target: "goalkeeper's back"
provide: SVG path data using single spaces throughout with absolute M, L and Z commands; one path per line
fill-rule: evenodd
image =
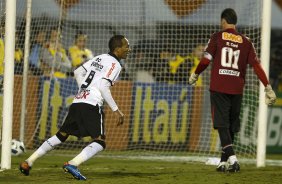
M 229 28 L 222 31 L 213 34 L 211 38 L 205 51 L 207 56 L 208 54 L 213 63 L 213 66 L 211 74 L 210 90 L 230 94 L 242 94 L 244 86 L 247 66 L 249 64 L 253 65 L 260 62 L 257 58 L 255 50 L 252 44 L 248 38 L 236 31 L 236 29 Z

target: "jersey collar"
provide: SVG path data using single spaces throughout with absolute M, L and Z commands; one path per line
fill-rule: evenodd
M 108 54 L 113 57 L 120 63 L 120 60 L 114 53 L 110 52 Z
M 236 29 L 230 28 L 228 28 L 223 31 L 232 32 L 236 32 Z
M 122 68 L 123 66 L 123 62 L 120 61 L 122 60 L 118 58 L 114 53 L 110 52 L 108 54 L 116 59 L 119 63 Z

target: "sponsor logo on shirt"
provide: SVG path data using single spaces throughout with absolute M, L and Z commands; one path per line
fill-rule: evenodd
M 92 66 L 96 68 L 96 69 L 100 71 L 101 70 L 102 70 L 104 66 L 97 62 L 93 61 L 91 65 Z
M 109 77 L 114 69 L 116 64 L 117 63 L 112 63 L 112 66 L 107 74 L 107 77 Z
M 236 35 L 231 33 L 225 32 L 223 32 L 222 35 L 222 39 L 225 40 L 226 40 L 239 43 L 243 43 L 243 40 L 241 36 L 240 35 Z
M 240 74 L 240 72 L 233 70 L 223 69 L 219 69 L 219 73 L 220 75 L 224 75 L 239 76 Z
M 83 89 L 81 90 L 75 95 L 75 99 L 86 99 L 89 94 L 90 94 L 90 90 Z

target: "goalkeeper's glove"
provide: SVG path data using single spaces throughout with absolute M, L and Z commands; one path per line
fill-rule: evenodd
M 276 100 L 276 96 L 274 91 L 273 91 L 271 86 L 268 84 L 265 88 L 265 103 L 268 105 L 272 105 L 274 104 Z
M 188 84 L 189 83 L 191 85 L 195 84 L 198 79 L 198 76 L 200 75 L 193 73 L 192 73 L 190 77 L 189 78 Z

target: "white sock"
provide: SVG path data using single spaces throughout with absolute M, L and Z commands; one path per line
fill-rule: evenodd
M 86 161 L 95 155 L 99 152 L 103 150 L 103 147 L 99 144 L 95 142 L 94 142 L 90 144 L 86 147 L 74 158 L 68 162 L 69 164 L 77 166 Z
M 53 136 L 47 140 L 32 154 L 26 161 L 30 167 L 31 166 L 32 166 L 35 161 L 35 160 L 44 155 L 51 150 L 57 145 L 61 143 L 61 142 L 55 134 L 54 136 Z
M 232 166 L 236 160 L 237 163 L 238 161 L 236 155 L 233 155 L 229 157 L 229 161 Z

